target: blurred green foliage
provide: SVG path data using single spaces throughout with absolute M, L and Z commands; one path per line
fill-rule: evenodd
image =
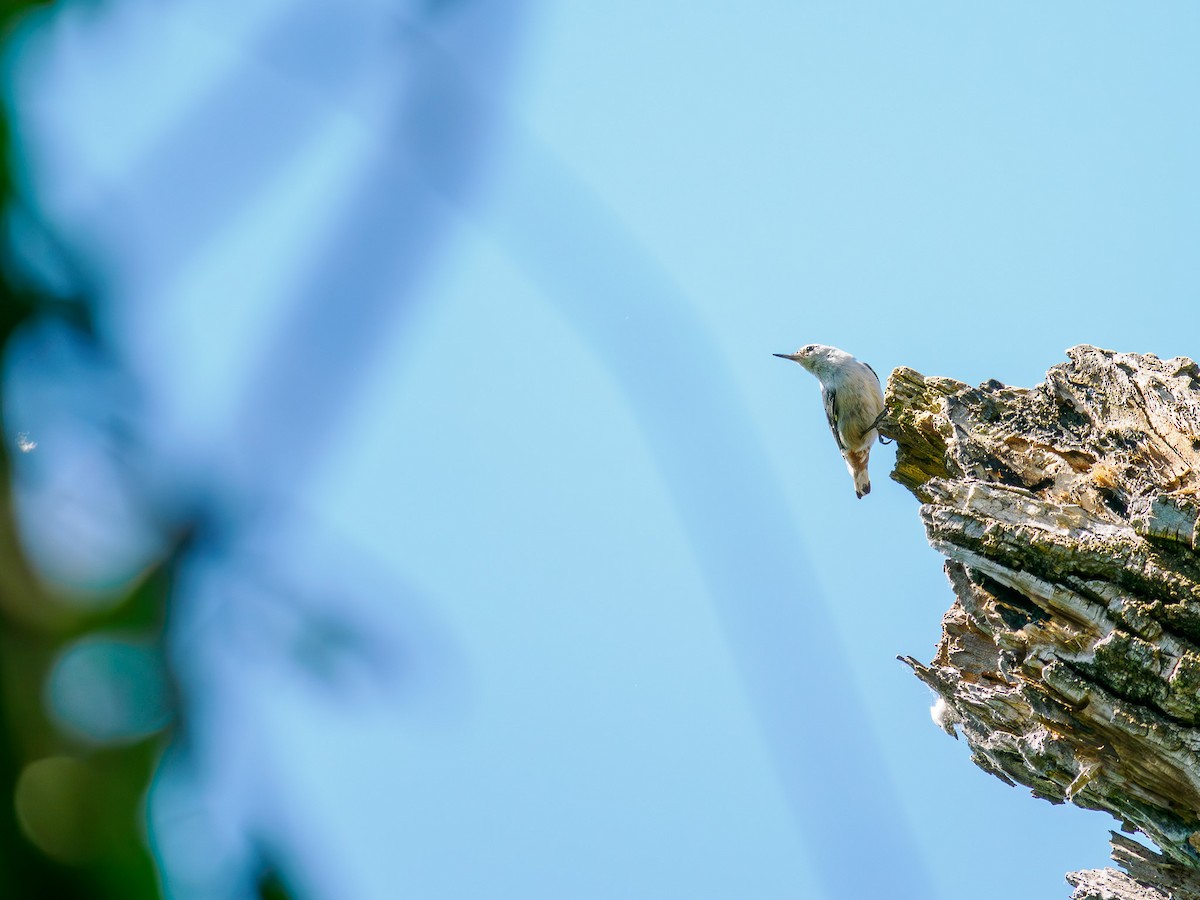
M 159 897 L 157 876 L 145 842 L 143 818 L 145 790 L 168 735 L 164 731 L 130 744 L 97 745 L 61 730 L 48 714 L 45 699 L 46 680 L 61 650 L 84 635 L 113 629 L 161 635 L 169 579 L 167 564 L 163 564 L 101 614 L 84 612 L 56 597 L 34 576 L 22 554 L 13 522 L 7 448 L 0 452 L 3 476 L 0 491 L 0 792 L 0 898 L 107 898 L 129 900 Z M 12 297 L 2 291 L 0 303 L 9 307 Z
M 161 896 L 157 876 L 144 836 L 144 802 L 147 785 L 168 736 L 164 732 L 130 743 L 101 746 L 63 732 L 48 714 L 45 699 L 46 679 L 61 649 L 85 634 L 111 629 L 161 635 L 169 578 L 170 561 L 166 561 L 99 613 L 84 611 L 56 596 L 31 570 L 20 548 L 12 504 L 10 446 L 0 441 L 0 896 L 12 900 L 58 898 L 139 900 Z M 0 278 L 0 348 L 6 348 L 13 333 L 32 315 L 61 315 L 63 307 L 15 286 L 7 271 Z M 11 130 L 6 119 L 1 134 L 5 164 L 0 169 L 0 201 L 7 207 L 13 196 Z M 19 16 L 46 3 L 27 0 L 0 0 L 0 34 L 10 35 Z M 79 311 L 88 309 L 81 297 L 70 318 L 79 325 Z

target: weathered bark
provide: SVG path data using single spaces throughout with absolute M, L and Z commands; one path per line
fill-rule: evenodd
M 1113 857 L 1126 872 L 1119 872 L 1111 868 L 1067 873 L 1067 881 L 1077 889 L 1071 894 L 1071 900 L 1196 900 L 1200 895 L 1200 879 L 1194 869 L 1178 866 L 1163 855 L 1155 853 L 1137 842 L 1113 833 L 1111 839 Z
M 976 388 L 944 378 L 927 378 L 908 368 L 897 369 L 887 383 L 888 419 L 880 431 L 898 442 L 895 478 L 917 495 L 930 544 L 948 557 L 946 569 L 957 600 L 943 619 L 943 635 L 931 664 L 904 659 L 938 696 L 946 731 L 964 736 L 976 764 L 1010 784 L 1021 783 L 1046 800 L 1111 812 L 1127 830 L 1140 830 L 1163 850 L 1162 864 L 1129 868 L 1139 857 L 1118 837 L 1114 855 L 1130 872 L 1075 873 L 1078 897 L 1149 898 L 1194 896 L 1177 874 L 1200 871 L 1200 497 L 1200 369 L 1189 359 L 1118 353 L 1081 346 L 1068 351 L 1069 362 L 1052 368 L 1045 383 L 1029 390 L 990 381 Z

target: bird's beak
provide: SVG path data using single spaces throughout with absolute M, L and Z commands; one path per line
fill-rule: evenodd
M 781 358 L 787 359 L 793 361 L 799 361 L 799 358 L 797 354 L 781 354 L 775 353 L 774 356 Z

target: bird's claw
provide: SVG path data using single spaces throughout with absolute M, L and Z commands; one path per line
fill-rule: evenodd
M 885 406 L 872 423 L 868 431 L 878 429 L 878 427 L 887 415 L 887 409 Z M 893 443 L 895 442 L 880 435 L 879 438 L 880 443 L 885 445 Z

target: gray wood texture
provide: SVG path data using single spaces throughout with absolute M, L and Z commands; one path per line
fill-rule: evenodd
M 930 544 L 946 556 L 946 569 L 956 600 L 944 617 L 942 637 L 932 662 L 903 659 L 942 699 L 942 727 L 967 743 L 976 764 L 1009 784 L 1025 785 L 1039 798 L 1110 812 L 1127 832 L 1141 831 L 1163 851 L 1156 863 L 1125 845 L 1137 843 L 1115 836 L 1114 856 L 1127 870 L 1071 874 L 1078 898 L 1200 898 L 1186 874 L 1200 871 L 1200 471 L 1200 370 L 1193 361 L 1079 347 L 1067 351 L 1069 362 L 1050 368 L 1045 383 L 1026 390 L 991 381 L 976 387 L 899 368 L 889 377 L 886 393 L 888 416 L 879 431 L 897 442 L 897 462 L 892 477 L 915 493 Z

